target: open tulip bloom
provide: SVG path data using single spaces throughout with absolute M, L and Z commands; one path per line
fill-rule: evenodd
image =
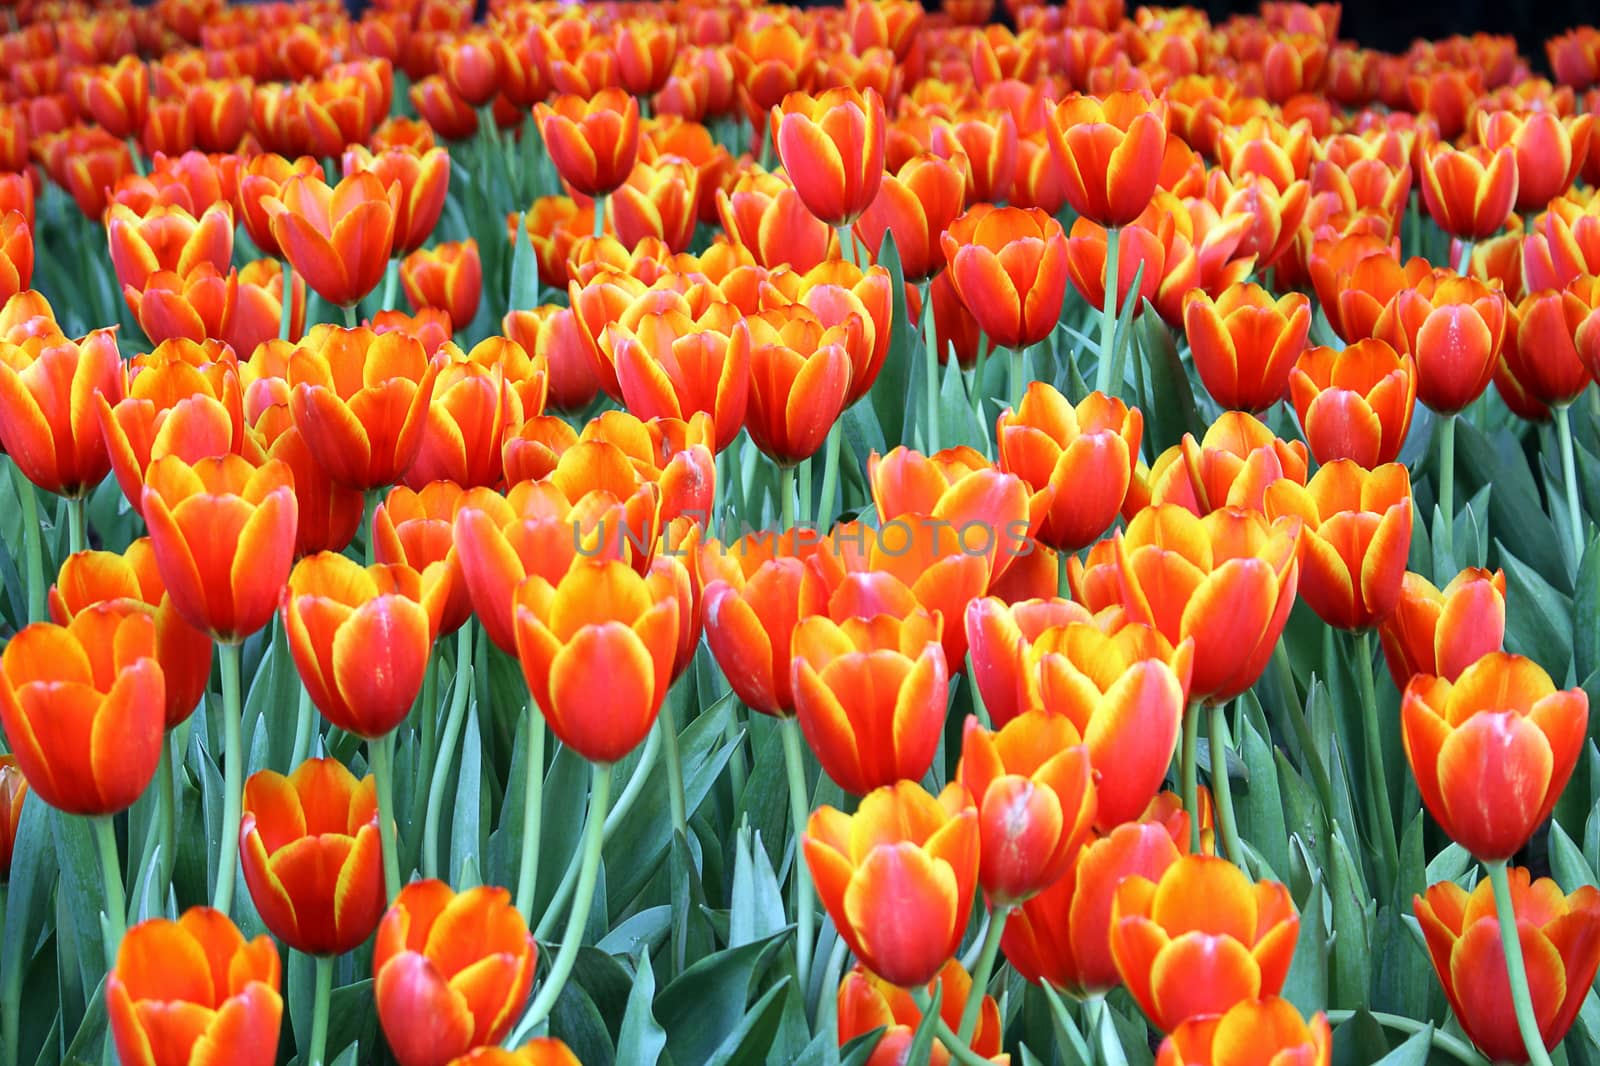
M 702 1066 L 1068 1066 L 1330 1066 L 1334 1063 L 1599 1064 L 1600 765 L 1588 700 L 1600 687 L 1600 18 L 1543 40 L 1496 34 L 1464 5 L 1437 41 L 1370 38 L 1354 6 L 1295 0 L 1151 8 L 1116 0 L 847 0 L 843 3 L 536 3 L 13 2 L 0 41 L 0 1066 L 114 1060 L 130 1066 Z

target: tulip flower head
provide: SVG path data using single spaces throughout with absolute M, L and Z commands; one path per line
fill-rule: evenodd
M 1395 461 L 1404 445 L 1415 407 L 1417 388 L 1416 362 L 1411 355 L 1398 353 L 1383 340 L 1368 338 L 1343 349 L 1316 346 L 1302 353 L 1289 373 L 1288 391 L 1311 454 L 1319 464 L 1347 458 L 1368 469 Z
M 863 1066 L 897 1066 L 905 1060 L 923 1015 L 912 995 L 858 964 L 841 982 L 837 995 L 838 1036 L 841 1047 L 853 1039 L 879 1029 L 886 1029 Z M 929 995 L 941 990 L 940 1015 L 952 1033 L 959 1031 L 962 1016 L 972 992 L 972 978 L 957 959 L 950 959 L 926 988 Z M 1002 1031 L 998 1005 L 992 996 L 985 995 L 979 1009 L 977 1025 L 970 1044 L 974 1054 L 993 1060 L 1001 1051 Z M 937 1066 L 948 1066 L 950 1051 L 936 1038 L 932 1046 L 932 1062 Z
M 996 345 L 1019 350 L 1046 339 L 1059 320 L 1067 282 L 1067 242 L 1059 223 L 1039 209 L 1000 208 L 980 203 L 952 222 L 941 239 L 952 282 L 963 303 Z
M 1502 649 L 1505 627 L 1505 573 L 1468 567 L 1460 573 L 1441 591 L 1420 574 L 1407 572 L 1402 579 L 1401 594 L 1395 610 L 1380 626 L 1380 639 L 1389 670 L 1397 689 L 1403 692 L 1413 675 L 1436 675 L 1453 682 L 1479 658 Z
M 1182 1024 L 1161 1044 L 1156 1057 L 1156 1066 L 1245 1066 L 1252 1063 L 1311 1066 L 1329 1066 L 1332 1057 L 1333 1035 L 1325 1014 L 1317 1013 L 1308 1023 L 1291 1003 L 1277 996 L 1239 1001 L 1221 1015 L 1197 1017 Z
M 789 93 L 772 112 L 774 139 L 780 160 L 807 208 L 820 220 L 835 228 L 851 224 L 864 212 L 876 197 L 884 171 L 886 121 L 882 97 L 870 87 L 863 93 L 851 88 L 834 88 L 815 96 L 802 92 Z

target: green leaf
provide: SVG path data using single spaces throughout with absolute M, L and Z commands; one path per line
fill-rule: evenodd
M 1242 834 L 1264 859 L 1275 877 L 1287 876 L 1289 865 L 1289 843 L 1284 804 L 1279 787 L 1278 776 L 1272 749 L 1265 738 L 1270 735 L 1259 703 L 1252 692 L 1244 696 L 1245 712 L 1241 718 L 1239 748 L 1249 781 L 1249 790 L 1240 797 L 1239 808 Z
M 109 1021 L 107 1013 L 104 976 L 102 977 L 88 1000 L 86 1013 L 64 1055 L 64 1061 L 98 1062 L 106 1052 Z
M 760 834 L 743 826 L 737 836 L 730 913 L 729 947 L 734 947 L 760 940 L 784 929 L 788 923 L 781 889 L 766 852 L 760 845 Z
M 51 809 L 51 830 L 59 868 L 59 881 L 57 886 L 58 922 L 65 918 L 66 929 L 58 925 L 58 932 L 71 938 L 78 951 L 80 990 L 85 997 L 95 988 L 106 968 L 100 919 L 104 903 L 103 879 L 92 829 L 87 819 Z M 36 796 L 31 796 L 30 801 L 45 806 Z
M 770 988 L 744 1016 L 733 1032 L 728 1035 L 709 1062 L 707 1066 L 760 1066 L 764 1063 L 777 1035 L 783 1015 L 785 999 L 794 983 L 789 977 L 785 977 Z
M 1494 491 L 1489 502 L 1489 525 L 1503 537 L 1507 531 L 1515 531 L 1517 544 L 1526 556 L 1525 561 L 1549 582 L 1565 582 L 1567 571 L 1556 529 L 1547 517 L 1535 487 L 1538 483 L 1519 443 L 1509 432 L 1501 431 L 1492 440 L 1475 427 L 1469 419 L 1458 417 L 1456 434 L 1457 456 L 1458 498 L 1469 497 L 1484 485 L 1494 484 Z
M 1552 875 L 1564 891 L 1570 893 L 1585 885 L 1594 885 L 1600 882 L 1585 856 L 1559 823 L 1552 821 L 1550 828 L 1549 857 Z
M 1328 1007 L 1328 978 L 1329 938 L 1325 927 L 1324 908 L 1324 885 L 1322 871 L 1312 865 L 1310 889 L 1305 899 L 1297 905 L 1300 913 L 1298 939 L 1282 995 L 1306 1016 Z M 1300 849 L 1300 856 L 1310 864 L 1311 854 L 1296 840 L 1293 846 Z
M 1186 432 L 1201 437 L 1206 427 L 1198 409 L 1188 375 L 1171 333 L 1155 313 L 1149 311 L 1138 320 L 1137 357 L 1135 377 L 1144 406 L 1145 430 L 1148 454 L 1159 455 L 1165 448 L 1179 443 Z
M 1475 866 L 1475 859 L 1460 845 L 1453 842 L 1448 844 L 1427 865 L 1427 881 L 1430 885 L 1445 881 L 1461 882 L 1469 870 Z
M 648 951 L 641 951 L 638 957 L 633 986 L 628 998 L 617 1046 L 617 1058 L 630 1066 L 655 1066 L 667 1042 L 666 1033 L 653 1015 L 652 1006 L 655 995 L 656 983 Z
M 913 341 L 916 332 L 909 315 L 902 262 L 891 233 L 886 230 L 877 260 L 889 273 L 892 298 L 892 323 L 889 349 L 869 396 L 885 441 L 890 447 L 904 442 L 907 424 L 917 400 L 909 386 Z
M 673 1063 L 706 1063 L 742 1023 L 752 988 L 769 966 L 785 950 L 785 936 L 778 935 L 696 959 L 662 991 L 656 1002 L 655 1016 L 667 1034 L 667 1050 Z
M 1426 1029 L 1413 1035 L 1377 1062 L 1373 1066 L 1427 1066 L 1432 1048 L 1433 1026 L 1429 1025 Z
M 671 926 L 672 910 L 671 905 L 663 904 L 642 910 L 619 923 L 596 944 L 598 949 L 614 955 L 631 955 L 644 951 L 654 950 L 667 936 Z
M 355 1066 L 360 1060 L 360 1043 L 356 1042 L 348 1047 L 333 1060 L 332 1066 Z
M 1541 576 L 1539 572 L 1514 555 L 1503 542 L 1497 541 L 1499 557 L 1506 574 L 1506 647 L 1508 651 L 1530 657 L 1556 678 L 1566 676 L 1573 652 L 1572 602 Z M 1520 532 L 1516 543 L 1525 551 L 1533 546 Z
M 483 849 L 483 813 L 487 798 L 482 787 L 482 742 L 477 700 L 474 696 L 470 702 L 467 722 L 463 734 L 456 798 L 452 813 L 448 868 L 452 875 L 452 883 L 460 883 L 462 871 L 468 859 L 474 859 L 481 868 Z
M 512 260 L 508 304 L 508 310 L 528 310 L 538 307 L 540 302 L 540 286 L 537 257 L 533 251 L 524 218 L 520 215 L 517 220 L 516 235 Z
M 1341 1008 L 1354 1009 L 1367 1006 L 1371 964 L 1372 902 L 1359 867 L 1348 846 L 1342 829 L 1336 828 L 1333 834 L 1333 855 L 1329 875 L 1334 935 L 1332 947 L 1333 975 L 1332 1004 Z
M 924 1063 L 930 1061 L 931 1052 L 937 1031 L 937 1023 L 941 1016 L 941 1005 L 943 989 L 943 981 L 936 986 L 914 1034 L 913 1041 L 902 1061 L 909 1063 Z
M 617 1060 L 604 1017 L 591 997 L 581 984 L 574 980 L 567 983 L 562 989 L 550 1018 L 550 1031 L 552 1035 L 564 1041 L 584 1066 L 611 1066 Z
M 989 446 L 987 429 L 979 419 L 977 409 L 969 392 L 968 385 L 958 361 L 952 357 L 945 362 L 939 396 L 941 447 L 946 448 L 962 445 L 972 447 L 981 453 L 987 453 Z
M 1575 580 L 1573 607 L 1573 621 L 1575 672 L 1578 678 L 1588 678 L 1600 670 L 1600 534 L 1589 542 Z

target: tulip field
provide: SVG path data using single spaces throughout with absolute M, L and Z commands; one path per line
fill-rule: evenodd
M 380 0 L 354 15 L 338 0 L 3 0 L 0 69 L 0 1066 L 1499 1066 L 1600 1066 L 1600 722 L 1600 193 L 1600 28 L 1574 27 L 1524 55 L 1512 38 L 1476 32 L 1385 53 L 1341 36 L 1339 4 L 1274 1 L 1232 17 L 1106 0 L 861 0 L 807 9 L 738 1 Z

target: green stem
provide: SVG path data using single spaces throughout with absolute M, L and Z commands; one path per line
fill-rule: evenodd
M 1200 709 L 1199 704 L 1191 704 L 1185 711 L 1182 726 L 1182 738 L 1180 760 L 1181 796 L 1183 808 L 1190 818 L 1190 852 L 1198 854 L 1201 849 L 1201 823 L 1198 793 L 1197 757 Z
M 425 879 L 436 879 L 439 875 L 437 840 L 449 768 L 455 756 L 455 748 L 464 725 L 473 678 L 471 622 L 458 630 L 457 641 L 456 671 L 451 703 L 429 781 L 421 854 L 421 868 Z
M 1116 227 L 1107 228 L 1107 247 L 1105 265 L 1104 288 L 1099 357 L 1096 379 L 1096 391 L 1109 395 L 1118 383 L 1112 381 L 1113 352 L 1117 328 L 1120 245 L 1118 231 Z
M 156 781 L 157 797 L 157 840 L 159 851 L 159 864 L 156 875 L 160 898 L 164 903 L 167 897 L 175 864 L 176 830 L 176 807 L 173 740 L 169 733 L 163 740 Z
M 1084 1001 L 1086 1022 L 1091 1038 L 1097 1044 L 1105 1066 L 1127 1066 L 1127 1059 L 1113 1022 L 1103 994 L 1090 996 Z
M 1003 904 L 993 909 L 977 964 L 972 973 L 972 984 L 961 1017 L 957 1037 L 961 1044 L 969 1047 L 980 1017 L 982 1004 L 998 957 L 1005 927 L 1011 912 L 1010 904 Z
M 526 921 L 532 922 L 532 910 L 538 877 L 542 832 L 542 819 L 547 728 L 543 715 L 530 695 L 523 713 L 528 733 L 527 757 L 525 767 L 523 820 L 520 861 L 515 905 Z
M 325 1056 L 329 1024 L 332 985 L 336 956 L 318 956 L 315 960 L 315 980 L 311 1037 L 306 1061 L 311 1066 L 322 1066 Z
M 362 535 L 365 540 L 365 565 L 370 567 L 376 564 L 376 521 L 377 509 L 383 502 L 386 491 L 382 488 L 373 488 L 366 491 L 362 522 Z
M 218 652 L 223 702 L 224 804 L 219 862 L 213 908 L 230 916 L 238 859 L 244 763 L 245 757 L 241 736 L 240 646 L 232 642 L 218 644 Z
M 801 836 L 805 831 L 809 815 L 810 801 L 805 777 L 804 744 L 798 719 L 791 716 L 781 720 L 781 731 L 795 845 L 794 886 L 797 915 L 797 978 L 800 989 L 808 988 L 811 959 L 815 938 L 814 930 L 815 912 L 810 872 L 801 847 Z
M 1474 249 L 1474 242 L 1470 240 L 1463 240 L 1461 249 L 1456 268 L 1456 272 L 1463 276 L 1469 276 L 1471 269 L 1471 262 Z
M 1561 453 L 1567 508 L 1570 514 L 1574 572 L 1581 565 L 1585 548 L 1585 517 L 1581 506 L 1576 473 L 1572 433 L 1568 405 L 1562 405 L 1555 408 L 1554 413 Z
M 658 716 L 657 727 L 662 737 L 662 749 L 667 777 L 669 805 L 673 829 L 687 841 L 688 833 L 685 789 L 677 729 L 677 715 L 670 692 L 663 702 Z
M 1440 532 L 1446 553 L 1454 566 L 1453 535 L 1454 513 L 1454 483 L 1456 414 L 1442 416 L 1438 424 L 1438 440 L 1440 467 L 1439 505 L 1443 521 L 1443 528 Z M 1442 584 L 1448 575 L 1436 575 L 1435 581 Z
M 1401 1032 L 1412 1034 L 1431 1031 L 1432 1046 L 1468 1066 L 1490 1066 L 1489 1061 L 1481 1055 L 1469 1044 L 1430 1023 L 1398 1015 L 1368 1011 L 1368 1015 L 1381 1026 Z M 1339 1025 L 1356 1017 L 1359 1012 L 1352 1010 L 1330 1010 L 1325 1012 L 1330 1025 Z
M 607 200 L 607 195 L 601 195 L 594 198 L 593 204 L 594 210 L 594 218 L 592 235 L 597 240 L 604 235 L 605 223 L 605 211 Z
M 1383 734 L 1378 717 L 1370 632 L 1363 632 L 1356 637 L 1356 670 L 1361 699 L 1367 768 L 1377 805 L 1375 820 L 1381 855 L 1379 870 L 1380 899 L 1389 899 L 1399 868 L 1398 848 L 1394 836 L 1394 824 L 1382 747 Z
M 829 432 L 825 447 L 825 464 L 817 515 L 817 528 L 824 533 L 831 530 L 837 513 L 836 500 L 840 474 L 841 428 L 836 421 Z
M 281 299 L 279 333 L 279 339 L 288 342 L 291 338 L 293 319 L 293 271 L 287 259 L 280 259 L 281 273 Z
M 967 1043 L 961 1040 L 940 1017 L 935 1017 L 935 1031 L 939 1041 L 944 1047 L 953 1061 L 965 1066 L 994 1066 L 991 1062 L 970 1049 Z M 921 1013 L 925 1017 L 931 1012 L 932 1004 L 931 998 L 924 987 L 909 990 Z
M 1518 1026 L 1530 1066 L 1551 1066 L 1551 1061 L 1535 1016 L 1505 860 L 1482 863 L 1491 882 L 1512 1001 Z
M 400 280 L 399 260 L 391 257 L 387 266 L 384 286 L 380 299 L 379 310 L 395 310 L 399 293 Z
M 511 1046 L 516 1046 L 525 1034 L 547 1021 L 575 965 L 595 893 L 603 845 L 603 833 L 611 785 L 612 765 L 596 763 L 593 767 L 593 782 L 590 794 L 590 806 L 584 832 L 580 873 L 573 904 L 552 969 L 540 989 Z
M 392 901 L 402 888 L 396 839 L 393 769 L 393 755 L 394 733 L 382 737 L 368 740 L 369 763 L 375 778 L 385 885 L 386 899 Z
M 841 259 L 859 267 L 861 266 L 858 257 L 858 253 L 851 226 L 848 224 L 835 227 L 840 246 L 840 255 Z
M 36 488 L 13 459 L 11 464 L 14 486 L 21 503 L 27 592 L 28 622 L 45 621 L 47 584 L 44 575 L 42 552 L 42 538 Z
M 312 745 L 312 738 L 316 731 L 316 718 L 317 712 L 307 689 L 302 685 L 299 691 L 296 719 L 296 728 L 289 767 L 291 772 L 309 758 Z
M 134 173 L 140 176 L 144 176 L 149 172 L 137 135 L 130 134 L 125 139 Z
M 87 549 L 86 521 L 86 497 L 79 495 L 67 499 L 67 507 L 69 522 L 69 552 L 74 555 Z
M 849 953 L 848 943 L 841 937 L 836 937 L 823 973 L 815 1006 L 816 1032 L 834 1032 L 837 1021 L 837 991 L 841 981 L 844 964 Z
M 1231 788 L 1231 781 L 1226 770 L 1226 754 L 1230 743 L 1224 704 L 1218 701 L 1210 706 L 1210 746 L 1212 791 L 1216 804 L 1218 829 L 1228 858 L 1248 874 L 1250 870 L 1242 843 L 1238 833 Z
M 931 294 L 931 282 L 925 281 L 920 284 L 924 359 L 926 371 L 925 392 L 926 411 L 924 417 L 924 422 L 928 435 L 927 448 L 929 454 L 938 453 L 942 448 L 939 404 L 940 380 L 937 341 Z
M 1019 410 L 1025 387 L 1024 382 L 1025 371 L 1024 350 L 1020 348 L 1014 348 L 1009 351 L 1008 378 L 1008 402 L 1012 411 Z
M 803 524 L 813 521 L 815 516 L 811 514 L 813 495 L 813 458 L 809 457 L 797 465 L 798 483 L 797 491 L 798 497 L 796 514 L 799 522 Z
M 359 323 L 358 310 L 356 304 L 353 304 L 342 307 L 344 328 L 350 329 L 354 329 L 358 327 Z
M 126 928 L 127 908 L 113 816 L 103 815 L 90 818 L 94 833 L 103 877 L 104 897 L 104 913 L 107 926 L 107 938 L 104 946 L 108 970 L 115 967 L 120 944 Z
M 783 530 L 790 530 L 795 526 L 796 514 L 796 472 L 793 466 L 780 467 L 779 490 L 780 523 Z

